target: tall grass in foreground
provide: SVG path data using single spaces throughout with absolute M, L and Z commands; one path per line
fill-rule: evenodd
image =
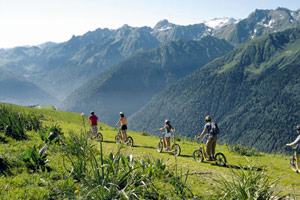
M 47 168 L 46 165 L 50 160 L 47 159 L 47 155 L 46 152 L 48 147 L 46 144 L 45 146 L 38 151 L 37 150 L 35 145 L 33 148 L 31 148 L 27 149 L 23 155 L 19 156 L 19 159 L 23 161 L 28 169 L 30 169 L 34 171 L 35 172 L 39 170 L 40 169 L 43 171 L 45 171 L 45 169 L 50 170 L 50 168 Z
M 187 176 L 177 176 L 173 173 L 166 170 L 166 165 L 159 159 L 155 160 L 147 159 L 143 159 L 135 160 L 132 155 L 127 156 L 121 155 L 121 148 L 116 154 L 110 153 L 107 157 L 103 157 L 100 142 L 100 154 L 84 135 L 78 136 L 73 133 L 67 146 L 66 151 L 67 160 L 71 163 L 72 169 L 66 169 L 69 173 L 69 177 L 75 179 L 79 183 L 80 187 L 74 191 L 79 199 L 184 199 L 193 198 L 193 195 L 190 191 L 186 183 Z
M 216 188 L 216 192 L 215 199 L 226 200 L 270 200 L 274 199 L 278 200 L 286 198 L 279 195 L 279 192 L 275 193 L 274 188 L 278 184 L 278 180 L 271 180 L 269 176 L 266 173 L 265 169 L 261 169 L 256 167 L 255 168 L 253 163 L 248 163 L 248 167 L 242 167 L 238 170 L 231 169 L 231 176 L 230 178 L 222 176 L 218 179 L 214 179 L 217 185 Z

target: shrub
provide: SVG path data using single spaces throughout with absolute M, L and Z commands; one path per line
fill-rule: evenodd
M 7 174 L 8 171 L 9 173 L 10 166 L 7 160 L 0 155 L 0 174 L 8 175 Z
M 40 134 L 41 139 L 47 144 L 64 144 L 63 139 L 64 141 L 64 133 L 62 132 L 62 128 L 58 125 L 56 124 L 49 128 L 47 128 L 47 131 L 41 131 Z
M 37 131 L 42 129 L 42 119 L 45 117 L 42 115 L 38 115 L 31 113 L 29 113 L 29 114 L 25 116 L 25 129 L 29 131 L 34 130 L 37 132 Z
M 8 143 L 8 142 L 5 136 L 0 135 L 0 143 Z
M 144 131 L 142 133 L 143 136 L 149 136 L 149 133 Z
M 198 136 L 199 135 L 195 135 L 193 139 L 193 142 L 198 143 L 199 143 L 199 139 L 197 138 Z
M 33 148 L 29 149 L 26 150 L 25 154 L 24 154 L 19 157 L 22 161 L 26 163 L 27 168 L 31 169 L 34 171 L 36 171 L 40 169 L 43 171 L 46 169 L 46 165 L 50 160 L 46 159 L 47 155 L 46 153 L 47 149 L 48 146 L 46 145 L 40 149 L 38 153 L 37 150 L 35 146 Z M 50 169 L 48 168 L 47 168 L 48 170 Z
M 0 131 L 5 133 L 5 135 L 12 138 L 16 140 L 22 140 L 27 139 L 27 135 L 25 133 L 26 130 L 38 130 L 41 128 L 42 124 L 41 120 L 42 116 L 38 116 L 31 113 L 27 115 L 23 113 L 15 111 L 14 109 L 7 106 L 1 105 L 0 106 Z
M 229 146 L 231 152 L 237 153 L 237 154 L 245 156 L 260 156 L 260 152 L 256 149 L 254 148 L 250 148 L 237 144 L 233 144 L 235 145 Z
M 175 136 L 175 141 L 181 141 L 182 140 L 182 136 L 178 134 L 176 135 Z
M 7 137 L 11 137 L 17 140 L 23 140 L 27 138 L 25 131 L 24 121 L 21 114 L 16 112 L 12 110 L 1 107 L 0 112 L 0 122 L 2 125 L 3 130 L 4 128 L 4 132 Z

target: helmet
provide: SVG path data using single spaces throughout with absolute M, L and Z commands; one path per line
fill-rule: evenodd
M 209 115 L 205 117 L 205 121 L 211 121 L 211 117 Z
M 120 115 L 124 115 L 124 113 L 122 112 L 120 112 Z
M 297 125 L 296 128 L 296 130 L 300 130 L 300 125 Z
M 90 114 L 94 114 L 94 111 L 91 111 Z
M 169 124 L 171 122 L 169 120 L 165 120 L 165 123 Z

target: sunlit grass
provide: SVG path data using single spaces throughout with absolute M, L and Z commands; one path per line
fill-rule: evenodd
M 194 161 L 192 157 L 193 151 L 199 147 L 199 144 L 193 142 L 183 141 L 178 142 L 182 150 L 181 155 L 176 158 L 169 152 L 158 153 L 156 149 L 159 138 L 155 136 L 147 136 L 129 130 L 127 134 L 133 137 L 135 146 L 131 147 L 121 144 L 115 144 L 115 137 L 117 130 L 100 122 L 104 139 L 103 143 L 103 150 L 104 156 L 117 153 L 121 146 L 121 151 L 124 156 L 133 155 L 135 159 L 144 159 L 148 158 L 155 159 L 161 159 L 167 166 L 168 171 L 177 169 L 178 173 L 189 174 L 187 181 L 193 193 L 208 200 L 214 192 L 213 187 L 216 184 L 212 178 L 216 178 L 220 176 L 231 177 L 231 168 L 238 170 L 240 165 L 244 165 L 248 162 L 246 158 L 230 151 L 229 146 L 223 145 L 217 145 L 216 152 L 221 152 L 227 157 L 228 167 L 219 167 L 211 163 L 198 163 Z M 66 194 L 60 194 L 61 190 L 59 188 L 69 191 L 70 195 L 73 196 L 76 189 L 80 191 L 78 183 L 70 179 L 65 179 L 61 176 L 66 173 L 63 165 L 66 158 L 63 152 L 65 146 L 53 145 L 49 146 L 47 158 L 51 161 L 46 165 L 53 169 L 49 172 L 42 172 L 30 173 L 22 164 L 18 158 L 27 149 L 35 145 L 40 148 L 44 145 L 38 133 L 34 131 L 26 132 L 29 139 L 24 141 L 18 141 L 8 138 L 8 143 L 0 143 L 0 155 L 7 158 L 11 166 L 11 176 L 0 176 L 0 199 L 17 199 L 23 195 L 28 199 L 38 199 L 55 191 L 58 196 L 61 195 L 61 198 L 66 198 Z M 247 159 L 255 163 L 257 167 L 263 167 L 270 180 L 278 179 L 279 181 L 276 188 L 282 195 L 292 193 L 300 189 L 299 175 L 291 170 L 289 164 L 289 156 L 277 154 L 266 154 L 262 153 L 259 157 L 252 156 Z M 84 134 L 89 128 L 89 123 L 87 117 L 84 118 L 85 126 L 85 130 L 83 124 L 83 119 L 79 113 L 74 113 L 50 110 L 33 109 L 16 106 L 17 108 L 27 112 L 31 112 L 44 115 L 43 125 L 51 126 L 57 124 L 61 127 L 67 139 L 74 133 L 80 133 Z M 98 151 L 100 147 L 98 142 L 90 140 Z M 66 167 L 70 167 L 70 163 L 65 163 Z

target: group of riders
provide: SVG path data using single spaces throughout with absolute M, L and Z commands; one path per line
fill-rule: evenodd
M 116 123 L 115 127 L 116 127 L 120 124 L 121 124 L 122 138 L 124 142 L 127 140 L 127 120 L 123 112 L 120 112 L 120 118 L 118 122 Z M 98 119 L 97 115 L 95 115 L 94 111 L 91 111 L 90 114 L 89 119 L 91 123 L 91 130 L 93 138 L 96 138 L 96 136 L 98 132 L 98 126 L 97 121 L 98 123 Z
M 202 133 L 197 138 L 197 139 L 201 139 L 207 132 L 208 139 L 206 143 L 206 150 L 208 157 L 207 161 L 212 161 L 214 160 L 215 150 L 217 142 L 217 135 L 219 132 L 219 130 L 216 123 L 212 121 L 211 117 L 209 115 L 205 117 L 205 124 Z M 157 130 L 161 131 L 165 130 L 164 137 L 166 141 L 165 149 L 166 151 L 170 151 L 170 139 L 175 129 L 172 126 L 170 121 L 169 120 L 165 120 L 164 125 L 163 127 Z M 120 112 L 120 118 L 116 124 L 115 125 L 116 128 L 120 123 L 121 125 L 122 137 L 124 143 L 127 139 L 127 120 L 123 112 Z M 95 114 L 94 111 L 91 111 L 89 119 L 91 123 L 91 129 L 93 137 L 96 137 L 98 130 L 97 124 L 98 118 Z M 300 143 L 300 125 L 297 125 L 296 128 L 297 133 L 299 134 L 295 141 L 287 144 L 285 145 L 289 146 L 293 146 L 299 143 Z
M 206 116 L 205 119 L 205 124 L 202 133 L 196 138 L 200 139 L 204 136 L 207 131 L 208 139 L 206 143 L 206 151 L 208 155 L 209 156 L 207 160 L 209 161 L 213 161 L 214 159 L 215 150 L 217 141 L 217 135 L 218 134 L 213 131 L 215 126 L 217 126 L 217 125 L 214 121 L 213 123 L 210 116 Z M 170 120 L 165 120 L 164 125 L 163 127 L 157 130 L 161 131 L 165 130 L 164 137 L 166 142 L 165 146 L 165 150 L 167 151 L 171 151 L 170 146 L 170 140 L 175 130 L 171 124 Z M 120 118 L 118 121 L 115 125 L 116 128 L 120 123 L 121 125 L 122 137 L 124 143 L 127 139 L 127 120 L 123 112 L 120 112 Z M 89 119 L 91 123 L 91 130 L 93 138 L 97 138 L 96 137 L 98 130 L 98 119 L 97 115 L 95 115 L 94 111 L 91 111 L 90 114 Z

